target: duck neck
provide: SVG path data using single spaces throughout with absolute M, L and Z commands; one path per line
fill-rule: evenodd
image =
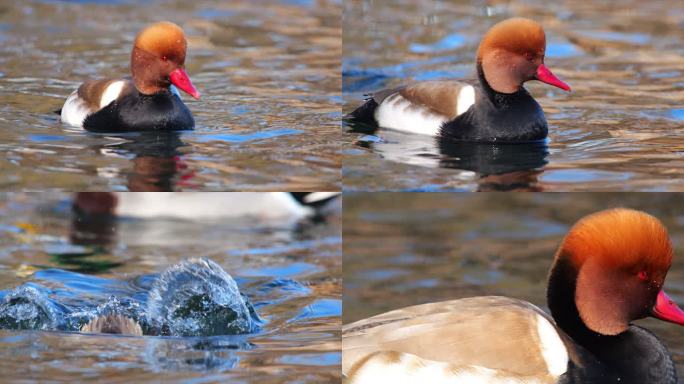
M 482 67 L 479 63 L 477 69 L 480 84 L 480 88 L 476 93 L 475 105 L 470 108 L 465 112 L 443 126 L 439 136 L 445 140 L 458 141 L 497 143 L 514 142 L 518 143 L 535 141 L 544 139 L 547 135 L 548 130 L 545 118 L 540 106 L 522 86 L 517 92 L 510 94 L 500 93 L 494 90 L 486 81 Z
M 168 76 L 164 76 L 162 70 L 158 64 L 158 58 L 154 55 L 138 47 L 134 47 L 131 56 L 131 72 L 132 78 L 136 87 L 139 92 L 145 95 L 152 95 L 169 89 L 171 84 L 168 80 Z
M 483 66 L 478 61 L 477 68 L 478 79 L 484 93 L 489 101 L 496 107 L 502 109 L 507 108 L 523 99 L 531 98 L 528 92 L 521 86 L 516 92 L 510 93 L 504 93 L 496 91 L 489 83 L 486 79 Z
M 575 301 L 575 294 L 578 271 L 572 264 L 569 259 L 561 256 L 557 259 L 550 272 L 547 295 L 548 305 L 557 324 L 573 341 L 589 352 L 606 369 L 609 376 L 617 378 L 621 383 L 644 383 L 649 382 L 668 383 L 677 384 L 676 371 L 671 356 L 663 344 L 651 332 L 636 326 L 630 326 L 628 330 L 617 335 L 603 335 L 591 330 L 585 325 L 580 316 Z

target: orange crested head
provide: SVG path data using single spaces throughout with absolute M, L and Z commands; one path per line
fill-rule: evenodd
M 153 24 L 142 30 L 137 36 L 135 40 L 134 47 L 163 58 L 179 65 L 183 65 L 185 61 L 187 42 L 183 30 L 177 25 L 173 23 L 164 21 Z
M 538 58 L 542 60 L 545 54 L 546 42 L 545 32 L 540 24 L 532 20 L 524 18 L 511 18 L 498 23 L 489 29 L 483 38 L 478 49 L 477 55 L 478 61 L 481 61 L 484 55 L 499 50 L 527 57 L 531 60 Z
M 613 269 L 617 269 L 636 274 L 645 273 L 641 278 L 662 282 L 671 265 L 673 253 L 671 242 L 666 228 L 658 219 L 646 213 L 630 209 L 618 208 L 598 212 L 584 217 L 573 226 L 565 238 L 560 248 L 557 256 L 567 257 L 578 269 L 590 258 L 600 264 Z

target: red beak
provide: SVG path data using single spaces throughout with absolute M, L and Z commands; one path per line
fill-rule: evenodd
M 169 74 L 169 78 L 172 84 L 190 95 L 196 99 L 200 99 L 200 95 L 191 82 L 187 74 L 183 69 L 179 67 L 173 71 Z
M 540 64 L 537 70 L 536 79 L 543 82 L 553 86 L 557 87 L 566 91 L 570 91 L 570 87 L 566 83 L 559 79 L 544 65 Z
M 684 325 L 684 311 L 677 306 L 669 297 L 663 290 L 658 293 L 656 303 L 652 310 L 652 316 L 662 320 L 670 322 L 681 325 Z

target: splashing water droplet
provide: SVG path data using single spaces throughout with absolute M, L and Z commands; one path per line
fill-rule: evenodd
M 9 329 L 53 330 L 57 328 L 57 316 L 53 307 L 45 292 L 32 285 L 23 285 L 14 289 L 5 296 L 0 303 L 0 328 Z
M 255 332 L 258 319 L 253 318 L 254 314 L 249 303 L 240 293 L 237 285 L 233 278 L 214 262 L 206 259 L 190 259 L 167 269 L 155 282 L 149 294 L 147 308 L 147 322 L 160 328 L 161 334 L 176 336 L 199 336 L 241 334 Z

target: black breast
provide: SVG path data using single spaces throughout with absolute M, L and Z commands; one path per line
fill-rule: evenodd
M 637 326 L 630 326 L 629 330 L 615 336 L 605 337 L 594 345 L 590 345 L 593 353 L 601 359 L 603 363 L 610 367 L 618 378 L 620 384 L 656 383 L 663 384 L 677 384 L 676 368 L 666 347 L 652 332 Z
M 476 102 L 470 109 L 453 120 L 444 124 L 440 132 L 440 137 L 448 140 L 476 142 L 528 142 L 546 139 L 548 131 L 547 124 L 541 107 L 527 91 L 523 89 L 513 94 L 502 94 L 479 88 L 477 93 Z
M 617 336 L 603 336 L 597 342 L 590 344 L 588 349 L 577 347 L 581 353 L 576 354 L 567 371 L 559 380 L 559 384 L 643 384 L 647 383 L 668 384 L 678 384 L 676 369 L 670 354 L 662 343 L 650 331 L 632 325 L 629 330 Z
M 194 128 L 194 120 L 192 114 L 178 96 L 166 90 L 150 95 L 140 94 L 137 90 L 112 102 L 98 111 L 88 116 L 84 121 L 83 126 L 86 130 L 94 132 L 154 131 L 185 130 Z

